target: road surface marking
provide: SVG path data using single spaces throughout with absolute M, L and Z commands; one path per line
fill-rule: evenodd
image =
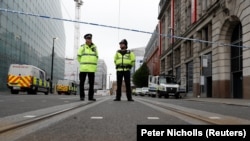
M 62 100 L 69 99 L 76 99 L 76 97 L 65 97 L 63 98 L 58 98 L 60 99 L 64 99 Z M 77 98 L 78 98 L 78 97 L 77 96 Z
M 211 119 L 222 119 L 219 117 L 208 117 Z
M 35 115 L 27 115 L 23 117 L 27 118 L 33 118 L 37 116 Z
M 91 117 L 91 119 L 103 119 L 103 117 Z
M 147 119 L 154 120 L 159 119 L 159 117 L 147 117 Z

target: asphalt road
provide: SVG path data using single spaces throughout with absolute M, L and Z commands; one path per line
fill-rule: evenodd
M 46 122 L 42 122 L 23 131 L 17 134 L 17 141 L 34 141 L 32 140 L 41 141 L 93 141 L 136 141 L 136 133 L 137 125 L 187 125 L 200 124 L 196 121 L 193 121 L 183 116 L 171 112 L 167 110 L 163 111 L 148 105 L 143 104 L 140 99 L 150 100 L 156 103 L 163 103 L 195 109 L 209 112 L 238 117 L 250 120 L 250 107 L 246 106 L 228 105 L 228 104 L 198 101 L 191 101 L 187 99 L 179 99 L 169 98 L 171 99 L 134 96 L 135 102 L 130 102 L 126 100 L 125 96 L 122 97 L 122 101 L 113 101 L 114 97 L 112 96 L 96 96 L 97 100 L 96 102 L 90 102 L 90 106 L 85 106 L 78 109 L 78 111 L 70 114 L 66 114 Z M 0 102 L 1 110 L 0 112 L 1 118 L 10 119 L 7 117 L 14 117 L 16 115 L 41 109 L 46 109 L 43 111 L 48 111 L 49 109 L 57 106 L 62 107 L 62 106 L 77 103 L 89 103 L 88 101 L 80 101 L 78 95 L 43 95 L 45 94 L 31 95 L 22 94 L 18 95 L 4 94 L 0 93 Z
M 27 95 L 26 93 L 22 93 L 17 95 L 13 95 L 6 92 L 1 92 L 0 97 L 0 106 L 1 108 L 0 113 L 0 117 L 3 117 L 18 114 L 26 112 L 55 106 L 60 105 L 77 102 L 79 101 L 79 95 L 63 95 L 51 94 L 47 95 L 41 94 L 40 93 L 36 95 Z
M 162 113 L 140 103 L 136 101 L 134 102 L 129 102 L 124 99 L 124 100 L 117 102 L 110 97 L 109 99 L 95 106 L 82 111 L 79 113 L 61 121 L 55 123 L 48 128 L 45 128 L 35 132 L 22 138 L 18 139 L 18 141 L 36 140 L 43 141 L 53 140 L 54 141 L 67 141 L 71 140 L 78 141 L 126 141 L 136 141 L 136 133 L 137 125 L 144 124 L 191 124 L 182 120 L 170 115 Z

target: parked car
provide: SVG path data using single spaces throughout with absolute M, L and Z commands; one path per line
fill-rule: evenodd
M 141 95 L 143 96 L 148 95 L 149 89 L 148 87 L 142 87 L 141 90 Z
M 142 91 L 142 88 L 136 88 L 135 91 L 135 96 L 140 95 L 141 95 Z

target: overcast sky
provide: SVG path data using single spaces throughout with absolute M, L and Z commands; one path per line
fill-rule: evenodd
M 83 4 L 81 7 L 81 17 L 80 21 L 97 24 L 130 29 L 149 32 L 153 32 L 158 22 L 158 5 L 160 0 L 83 0 Z M 108 74 L 112 73 L 111 80 L 116 80 L 115 72 L 115 67 L 113 59 L 114 54 L 119 48 L 119 42 L 123 39 L 127 39 L 128 43 L 128 49 L 131 49 L 146 46 L 151 36 L 151 34 L 137 32 L 124 30 L 105 27 L 96 25 L 80 24 L 80 30 L 81 44 L 83 44 L 85 40 L 83 38 L 84 34 L 88 33 L 92 33 L 93 35 L 92 41 L 97 47 L 100 59 L 104 59 L 107 67 Z M 73 52 L 74 42 L 74 23 L 70 22 L 65 22 L 66 32 L 66 52 L 65 56 L 68 58 L 74 58 L 75 56 Z M 74 0 L 62 0 L 62 9 L 64 18 L 75 20 L 75 4 Z

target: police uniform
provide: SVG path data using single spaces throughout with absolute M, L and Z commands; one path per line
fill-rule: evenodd
M 98 54 L 96 46 L 91 41 L 91 44 L 89 45 L 85 43 L 86 44 L 81 45 L 79 49 L 78 48 L 77 59 L 80 65 L 79 69 L 80 71 L 79 80 L 80 78 L 80 100 L 84 100 L 85 98 L 84 86 L 86 78 L 87 75 L 88 77 L 89 83 L 88 100 L 93 101 L 95 101 L 94 96 L 94 87 L 95 73 L 97 69 L 98 58 Z M 89 40 L 87 39 L 91 40 L 92 38 L 92 34 L 86 34 L 84 37 L 84 39 Z
M 114 57 L 114 62 L 116 67 L 117 79 L 117 84 L 116 99 L 113 100 L 115 101 L 119 101 L 121 100 L 122 88 L 122 81 L 124 76 L 124 79 L 126 88 L 126 92 L 127 100 L 130 101 L 135 101 L 132 99 L 130 79 L 131 76 L 130 69 L 134 66 L 135 62 L 135 55 L 132 51 L 128 50 L 127 49 L 127 41 L 128 40 L 124 39 L 118 44 L 124 44 L 126 48 L 117 51 Z

